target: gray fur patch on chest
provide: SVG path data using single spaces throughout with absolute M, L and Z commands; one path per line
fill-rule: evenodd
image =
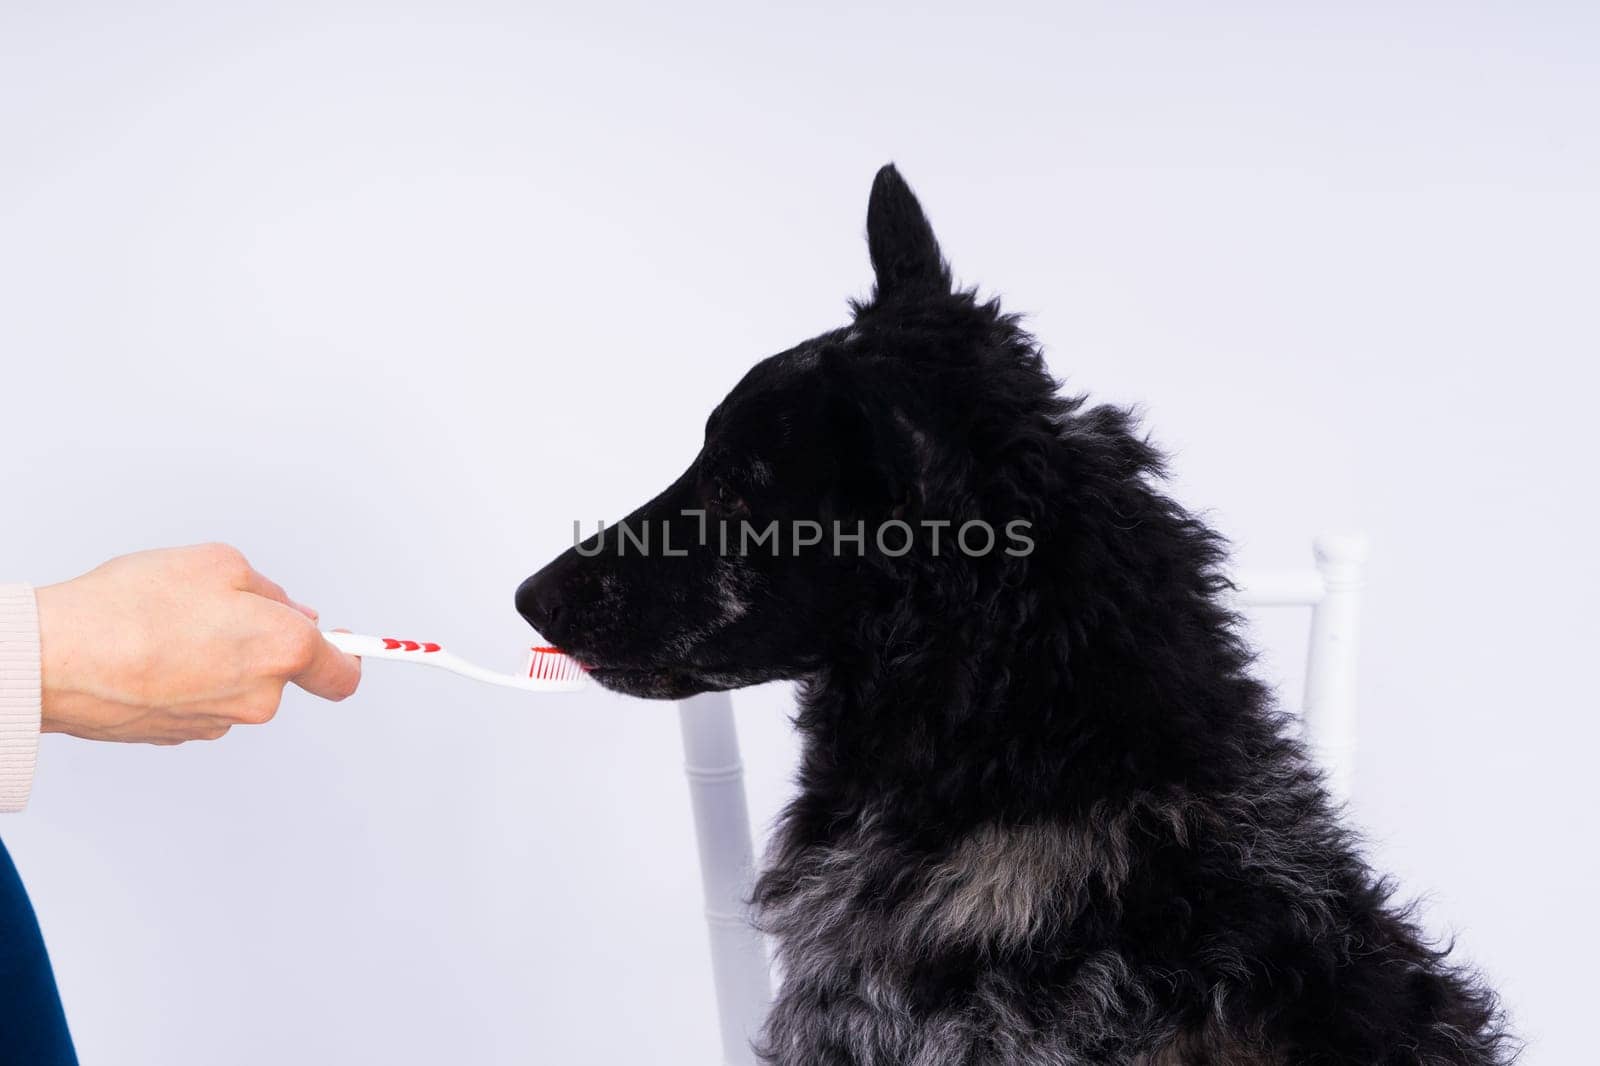
M 915 1002 L 918 971 L 950 952 L 977 950 L 993 960 L 1021 952 L 1074 916 L 1093 892 L 1114 897 L 1130 875 L 1133 833 L 1156 826 L 1183 842 L 1190 830 L 1181 804 L 1162 804 L 1148 797 L 1115 809 L 1101 805 L 1079 821 L 1014 825 L 984 824 L 932 854 L 915 851 L 885 830 L 879 817 L 870 813 L 826 844 L 787 850 L 780 838 L 770 858 L 761 924 L 776 936 L 784 984 L 766 1029 L 767 1058 L 782 1065 L 831 1061 L 820 1048 L 849 1049 L 838 1061 L 865 1064 L 1029 1063 L 1073 1064 L 1094 1061 L 1094 1051 L 1159 1029 L 1152 994 L 1116 952 L 1100 952 L 1082 959 L 1068 987 L 1055 989 L 1042 1022 L 1036 990 L 1014 984 L 1000 965 L 979 975 L 970 997 L 930 1012 Z
M 1066 917 L 1076 897 L 1092 878 L 1101 880 L 1113 892 L 1126 874 L 1126 855 L 1114 834 L 1099 834 L 1089 827 L 1050 824 L 1009 827 L 988 824 L 963 839 L 946 855 L 927 867 L 918 890 L 907 900 L 906 915 L 931 942 L 1019 944 L 1035 936 L 1050 919 Z
M 1014 825 L 984 824 L 933 855 L 915 853 L 883 831 L 877 817 L 868 815 L 829 844 L 777 856 L 771 872 L 785 887 L 764 911 L 763 924 L 782 939 L 784 952 L 805 951 L 810 944 L 840 950 L 846 962 L 874 961 L 874 954 L 923 957 L 953 947 L 986 946 L 1004 949 L 1020 947 L 1054 923 L 1070 919 L 1092 887 L 1114 897 L 1130 873 L 1130 835 L 1136 821 L 1153 813 L 1179 841 L 1188 837 L 1182 809 L 1136 802 L 1120 809 L 1098 807 L 1080 821 Z

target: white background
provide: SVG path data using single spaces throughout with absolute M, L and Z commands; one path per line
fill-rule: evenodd
M 438 640 L 510 667 L 527 635 L 510 602 L 518 581 L 570 541 L 570 520 L 619 516 L 676 474 L 696 450 L 704 414 L 753 360 L 839 323 L 870 281 L 861 231 L 873 169 L 894 158 L 924 199 L 958 274 L 1029 312 L 1057 373 L 1101 398 L 1138 403 L 1175 459 L 1176 491 L 1234 537 L 1245 566 L 1302 565 L 1314 531 L 1359 526 L 1372 535 L 1356 808 L 1378 860 L 1503 988 L 1538 1066 L 1591 1060 L 1594 1028 L 1595 526 L 1597 18 L 1576 4 L 810 5 L 805 15 L 730 5 L 77 4 L 8 1 L 0 19 L 0 576 L 45 584 L 137 547 L 225 538 L 336 624 Z M 35 896 L 84 1061 L 124 1066 L 313 1063 L 711 1063 L 717 1047 L 673 707 L 596 694 L 544 701 L 375 664 L 357 698 L 336 708 L 293 696 L 272 726 L 170 751 L 46 738 L 31 810 L 0 825 Z M 740 697 L 758 820 L 782 802 L 791 754 L 781 687 Z M 1270 670 L 1290 678 L 1302 634 L 1275 626 Z

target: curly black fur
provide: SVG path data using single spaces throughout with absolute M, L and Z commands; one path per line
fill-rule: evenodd
M 867 232 L 878 284 L 851 324 L 760 363 L 711 417 L 705 449 L 682 478 L 626 521 L 663 524 L 687 556 L 629 554 L 614 531 L 593 538 L 524 583 L 518 606 L 547 636 L 593 664 L 603 683 L 643 695 L 673 697 L 780 677 L 800 679 L 804 763 L 755 894 L 762 921 L 778 942 L 785 981 L 764 1035 L 764 1056 L 782 1066 L 1042 1064 L 1497 1064 L 1515 1057 L 1490 990 L 1427 942 L 1341 826 L 1314 769 L 1250 671 L 1252 656 L 1224 602 L 1223 541 L 1161 491 L 1162 460 L 1123 411 L 1060 395 L 1032 338 L 996 303 L 956 289 L 919 204 L 892 166 L 873 185 Z M 695 510 L 721 529 L 753 517 L 834 521 L 1027 521 L 1034 552 L 876 551 L 733 556 L 692 542 Z

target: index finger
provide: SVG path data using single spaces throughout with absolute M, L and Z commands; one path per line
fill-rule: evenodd
M 293 606 L 284 589 L 251 567 L 247 567 L 241 586 L 241 590 L 287 606 Z
M 318 613 L 313 609 L 297 602 L 290 598 L 282 587 L 249 566 L 240 590 L 265 598 L 294 609 L 315 623 L 319 618 Z

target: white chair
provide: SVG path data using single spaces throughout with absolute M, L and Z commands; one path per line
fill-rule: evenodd
M 756 1066 L 752 1045 L 770 1005 L 772 990 L 766 944 L 750 923 L 747 904 L 754 874 L 754 856 L 741 760 L 729 693 L 706 693 L 678 704 L 699 852 L 725 1066 Z M 1348 799 L 1356 747 L 1354 689 L 1360 592 L 1366 549 L 1364 537 L 1320 536 L 1314 542 L 1314 570 L 1238 575 L 1237 605 L 1241 608 L 1310 608 L 1311 620 L 1304 697 L 1299 719 L 1302 737 L 1324 770 L 1328 784 L 1336 799 Z

